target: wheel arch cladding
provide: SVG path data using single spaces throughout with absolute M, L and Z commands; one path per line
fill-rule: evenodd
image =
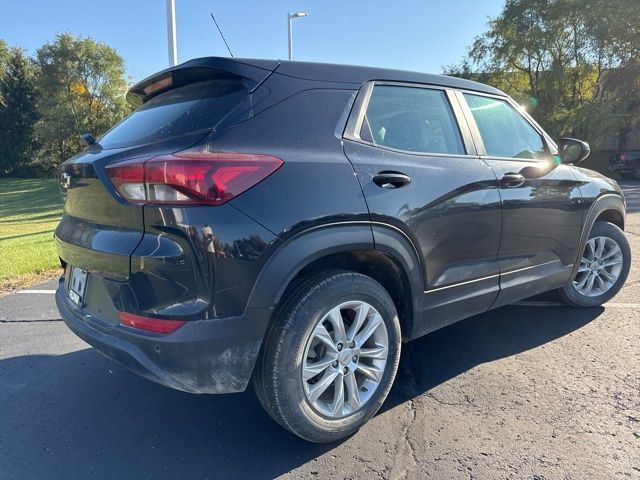
M 263 268 L 255 284 L 247 308 L 271 308 L 276 306 L 285 296 L 288 291 L 302 276 L 326 269 L 338 269 L 358 272 L 371 277 L 383 286 L 390 294 L 396 305 L 401 325 L 403 338 L 410 338 L 413 325 L 413 316 L 417 308 L 416 299 L 422 291 L 418 263 L 415 253 L 405 246 L 403 242 L 395 242 L 392 246 L 374 245 L 371 227 L 367 224 L 358 225 L 347 224 L 319 227 L 300 233 L 280 246 Z M 389 238 L 400 235 L 392 231 Z

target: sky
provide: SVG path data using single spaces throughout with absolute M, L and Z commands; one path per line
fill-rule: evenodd
M 180 62 L 203 56 L 229 56 L 210 16 L 213 11 L 235 57 L 287 59 L 287 12 L 306 11 L 309 17 L 294 19 L 294 60 L 368 65 L 436 73 L 441 73 L 444 66 L 459 63 L 476 36 L 486 30 L 488 19 L 500 13 L 504 0 L 234 0 L 176 0 L 178 58 Z M 54 38 L 59 31 L 81 36 L 90 36 L 115 48 L 125 58 L 127 74 L 134 82 L 168 66 L 165 0 L 4 0 L 0 17 L 0 38 L 33 54 L 38 47 Z

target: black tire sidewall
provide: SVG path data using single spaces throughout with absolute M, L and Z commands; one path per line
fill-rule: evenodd
M 285 424 L 298 435 L 313 441 L 333 441 L 355 432 L 378 410 L 386 398 L 394 379 L 399 361 L 401 335 L 395 306 L 391 298 L 384 288 L 374 280 L 363 275 L 351 273 L 342 273 L 321 280 L 321 288 L 314 288 L 308 296 L 301 292 L 302 297 L 290 305 L 290 312 L 281 331 L 277 332 L 272 340 L 278 341 L 277 356 L 274 360 L 274 381 L 275 393 L 281 400 L 280 405 L 283 410 Z M 347 301 L 364 301 L 373 306 L 383 318 L 389 337 L 389 349 L 386 368 L 382 380 L 370 400 L 358 412 L 341 419 L 330 419 L 316 412 L 308 402 L 305 395 L 301 376 L 304 353 L 307 341 L 318 322 L 332 308 Z M 285 316 L 288 312 L 282 311 Z

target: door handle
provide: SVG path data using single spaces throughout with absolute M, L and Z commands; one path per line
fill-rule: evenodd
M 503 175 L 501 181 L 501 185 L 508 187 L 516 187 L 520 186 L 525 183 L 526 179 L 524 176 L 518 173 L 507 173 Z
M 380 187 L 389 189 L 398 188 L 410 183 L 412 178 L 402 173 L 393 171 L 383 171 L 378 173 L 373 176 L 373 182 Z

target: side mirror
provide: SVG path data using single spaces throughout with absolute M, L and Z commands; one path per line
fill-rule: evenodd
M 559 144 L 559 155 L 563 164 L 573 164 L 581 162 L 589 156 L 590 152 L 590 147 L 588 143 L 574 138 L 561 138 Z

